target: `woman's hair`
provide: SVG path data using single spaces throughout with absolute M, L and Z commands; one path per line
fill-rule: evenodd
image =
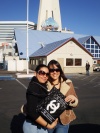
M 49 67 L 44 64 L 39 64 L 35 69 L 36 73 L 37 72 L 43 67 L 44 67 L 48 68 Z
M 58 69 L 59 67 L 60 72 L 60 76 L 59 78 L 60 82 L 62 77 L 63 81 L 66 81 L 67 79 L 67 78 L 64 73 L 59 62 L 55 60 L 51 60 L 48 64 L 48 68 L 50 69 L 50 66 L 55 66 L 53 65 L 57 66 Z
M 43 67 L 47 68 L 48 70 L 48 66 L 47 66 L 43 64 L 39 64 L 35 69 L 36 73 Z M 30 82 L 30 83 L 33 82 L 34 78 L 34 76 L 33 76 Z

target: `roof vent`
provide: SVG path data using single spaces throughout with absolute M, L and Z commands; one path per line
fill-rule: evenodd
M 41 48 L 45 48 L 43 47 L 45 46 L 43 42 L 39 42 L 39 43 L 41 46 Z

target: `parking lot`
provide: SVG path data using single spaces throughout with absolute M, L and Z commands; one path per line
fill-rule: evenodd
M 86 76 L 85 74 L 68 74 L 67 77 L 72 80 L 77 94 L 79 99 L 79 106 L 76 108 L 74 110 L 77 116 L 77 119 L 72 122 L 71 121 L 69 133 L 84 133 L 84 132 L 88 133 L 92 133 L 100 131 L 100 74 L 99 72 L 95 72 L 95 73 L 90 74 L 90 76 Z M 28 78 L 24 78 L 18 79 L 13 75 L 11 76 L 15 77 L 11 79 L 13 80 L 0 80 L 0 133 L 22 133 L 21 126 L 23 125 L 21 125 L 24 119 L 24 117 L 20 112 L 20 108 L 22 104 L 26 102 L 25 95 L 26 90 L 29 82 L 31 80 Z

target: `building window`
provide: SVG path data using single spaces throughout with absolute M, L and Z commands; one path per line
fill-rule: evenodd
M 85 42 L 88 44 L 90 44 L 90 39 L 89 39 Z
M 95 49 L 98 49 L 97 43 L 95 46 Z
M 32 64 L 32 59 L 30 59 L 30 64 Z
M 35 65 L 35 61 L 34 58 L 32 64 Z
M 46 60 L 47 59 L 43 58 L 43 64 L 46 64 Z
M 94 48 L 94 45 L 91 45 L 91 48 Z
M 82 59 L 75 59 L 75 66 L 81 66 L 82 64 Z
M 96 53 L 95 55 L 96 59 L 98 56 Z
M 98 53 L 98 50 L 95 50 L 95 53 Z
M 36 63 L 34 64 L 39 65 L 38 60 L 39 59 L 36 59 Z
M 86 49 L 89 51 L 90 53 L 90 49 Z
M 82 64 L 82 59 L 77 59 L 67 58 L 66 61 L 66 66 L 81 66 Z
M 94 49 L 91 49 L 91 53 L 94 53 Z
M 67 58 L 66 61 L 66 66 L 73 66 L 73 59 L 71 58 Z
M 90 45 L 86 45 L 86 48 L 90 48 Z
M 40 63 L 38 64 L 43 64 L 42 58 L 39 58 L 38 62 Z
M 95 42 L 92 38 L 91 40 L 91 44 L 94 44 Z

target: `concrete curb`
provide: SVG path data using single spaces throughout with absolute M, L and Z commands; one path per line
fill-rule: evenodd
M 32 78 L 34 75 L 34 73 L 25 74 L 23 73 L 16 73 L 17 78 Z

